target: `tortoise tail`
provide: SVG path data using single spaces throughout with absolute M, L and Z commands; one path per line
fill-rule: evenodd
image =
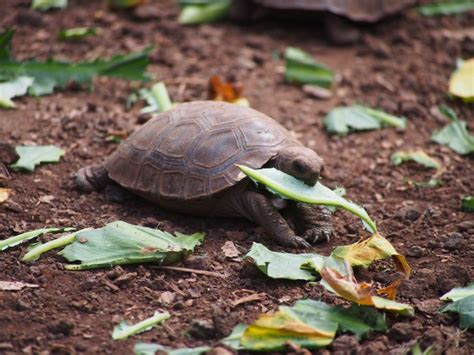
M 91 166 L 88 166 L 80 169 L 75 173 L 74 177 L 76 185 L 79 189 L 87 192 L 96 191 L 100 190 L 110 183 L 110 179 L 107 171 L 103 165 L 95 165 Z

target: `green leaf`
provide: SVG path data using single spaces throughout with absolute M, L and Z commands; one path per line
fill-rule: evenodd
M 59 162 L 61 156 L 65 154 L 64 150 L 61 149 L 53 145 L 47 146 L 17 146 L 16 151 L 19 156 L 20 157 L 18 161 L 11 165 L 11 168 L 17 170 L 26 170 L 32 172 L 35 170 L 35 166 L 42 163 L 55 163 Z
M 439 112 L 448 118 L 451 122 L 455 122 L 459 120 L 459 118 L 455 111 L 450 107 L 445 105 L 440 105 L 438 108 Z
M 379 129 L 386 126 L 389 126 L 401 129 L 406 129 L 406 119 L 397 117 L 386 113 L 382 111 L 359 105 L 353 105 L 346 107 L 336 107 L 328 113 L 324 119 L 324 124 L 327 131 L 332 134 L 345 135 L 351 131 L 362 131 Z
M 346 189 L 343 187 L 337 187 L 332 191 L 338 195 L 338 196 L 343 197 L 346 195 Z M 337 207 L 335 206 L 327 206 L 325 207 L 333 213 L 337 210 Z
M 410 317 L 414 316 L 414 311 L 413 307 L 407 304 L 402 303 L 387 299 L 377 296 L 372 296 L 373 304 L 375 308 L 402 315 Z
M 160 354 L 175 355 L 199 355 L 207 352 L 212 349 L 206 346 L 191 348 L 171 349 L 162 345 L 154 343 L 149 343 L 139 342 L 134 345 L 134 355 L 154 355 L 158 350 Z
M 312 56 L 298 48 L 288 47 L 285 51 L 286 68 L 285 71 L 285 79 L 290 82 L 295 82 L 299 84 L 307 84 L 316 85 L 325 88 L 331 88 L 335 76 L 333 71 L 326 66 L 314 60 Z
M 474 136 L 470 135 L 467 130 L 466 122 L 461 120 L 455 120 L 444 127 L 440 130 L 434 132 L 431 137 L 432 141 L 442 145 L 446 145 L 459 154 L 464 155 L 470 154 L 474 152 Z
M 75 40 L 89 36 L 93 36 L 97 35 L 98 31 L 96 28 L 78 27 L 76 28 L 63 29 L 59 31 L 58 37 L 63 40 Z
M 158 351 L 165 351 L 166 347 L 163 346 L 159 344 L 151 343 L 139 342 L 134 345 L 134 346 L 133 350 L 135 355 L 154 355 Z
M 27 76 L 35 79 L 29 90 L 29 95 L 43 95 L 52 93 L 56 87 L 63 88 L 70 82 L 75 82 L 79 84 L 90 83 L 95 76 L 105 76 L 114 77 L 131 80 L 145 80 L 149 79 L 145 71 L 148 64 L 148 54 L 151 49 L 149 48 L 141 52 L 127 54 L 116 56 L 109 60 L 98 59 L 90 62 L 71 63 L 51 60 L 44 62 L 31 61 L 19 62 L 4 56 L 0 56 L 0 80 L 8 80 L 20 76 Z
M 250 325 L 238 324 L 229 336 L 221 340 L 221 343 L 234 350 L 246 350 L 271 351 L 282 350 L 285 344 L 290 342 L 312 350 L 330 344 L 338 328 L 342 332 L 351 332 L 360 338 L 364 337 L 367 333 L 373 330 L 380 331 L 385 331 L 387 327 L 384 315 L 372 308 L 353 305 L 347 309 L 340 306 L 332 307 L 323 302 L 312 300 L 300 300 L 292 307 L 280 306 L 278 312 L 272 314 L 262 315 Z
M 121 221 L 108 223 L 105 227 L 77 233 L 74 243 L 67 246 L 59 254 L 63 256 L 69 261 L 80 261 L 81 264 L 65 265 L 67 270 L 80 270 L 105 267 L 111 267 L 116 265 L 155 262 L 160 264 L 175 262 L 187 253 L 193 251 L 196 246 L 201 244 L 204 237 L 204 233 L 195 233 L 191 235 L 187 235 L 176 232 L 174 236 L 169 233 L 154 229 L 134 225 Z
M 107 3 L 111 6 L 116 8 L 127 9 L 136 7 L 140 5 L 145 1 L 143 0 L 107 0 Z
M 459 320 L 459 327 L 462 329 L 474 329 L 474 294 L 460 299 L 455 302 L 446 305 L 440 309 L 440 312 L 451 312 L 458 313 L 460 317 Z
M 463 197 L 461 200 L 461 210 L 468 212 L 474 212 L 474 196 L 466 196 L 468 197 Z
M 447 293 L 443 295 L 443 296 L 439 298 L 444 301 L 453 301 L 455 302 L 461 299 L 474 295 L 474 282 L 464 287 L 458 287 L 453 289 Z
M 131 336 L 150 330 L 155 326 L 160 323 L 161 323 L 170 318 L 170 314 L 167 312 L 159 313 L 161 312 L 156 311 L 153 316 L 133 325 L 123 321 L 115 327 L 112 334 L 112 338 L 115 340 L 122 340 L 126 339 Z
M 178 21 L 180 24 L 187 25 L 193 25 L 206 23 L 218 21 L 222 19 L 227 17 L 230 11 L 231 4 L 231 0 L 223 0 L 219 1 L 210 1 L 206 4 L 196 5 L 188 5 L 184 6 L 179 16 Z
M 11 45 L 11 41 L 14 35 L 15 31 L 14 29 L 8 28 L 4 31 L 4 32 L 0 33 L 0 61 L 3 60 L 10 58 Z M 3 80 L 10 79 L 8 78 L 3 78 Z
M 271 251 L 262 244 L 254 242 L 249 252 L 245 255 L 244 259 L 250 259 L 257 267 L 261 271 L 268 276 L 275 279 L 305 280 L 310 281 L 315 280 L 315 276 L 309 271 L 301 269 L 301 265 L 308 263 L 314 259 L 323 261 L 324 257 L 318 254 L 296 254 L 276 252 Z
M 268 315 L 262 315 L 254 322 L 248 326 L 240 340 L 242 347 L 247 350 L 260 351 L 279 351 L 284 349 L 286 344 L 290 343 L 309 349 L 317 349 L 329 345 L 332 341 L 335 335 L 338 325 L 333 322 L 320 320 L 302 312 L 295 311 L 289 307 L 284 306 L 280 306 L 278 312 Z
M 432 348 L 432 346 L 430 346 L 423 351 L 420 345 L 417 341 L 410 350 L 409 354 L 412 355 L 433 355 Z
M 454 15 L 469 11 L 470 10 L 474 10 L 474 2 L 471 0 L 451 0 L 449 1 L 445 1 L 424 5 L 418 7 L 418 12 L 423 15 L 427 16 Z
M 32 3 L 32 9 L 44 11 L 53 8 L 66 8 L 68 4 L 68 0 L 33 0 Z
M 141 89 L 139 92 L 141 97 L 145 99 L 149 106 L 143 108 L 140 112 L 143 113 L 164 112 L 172 108 L 173 105 L 169 96 L 166 86 L 163 81 L 158 83 L 154 84 L 150 90 L 146 89 Z
M 240 169 L 253 180 L 264 185 L 270 192 L 275 193 L 283 197 L 305 203 L 340 207 L 361 218 L 365 223 L 367 228 L 373 233 L 377 230 L 375 222 L 372 220 L 364 209 L 356 204 L 343 198 L 336 193 L 319 182 L 313 186 L 309 186 L 296 178 L 274 168 L 266 169 L 260 169 L 256 170 L 249 167 L 239 165 Z
M 342 332 L 353 332 L 359 339 L 363 337 L 372 330 L 383 331 L 387 330 L 387 326 L 384 315 L 372 308 L 353 305 L 349 308 L 344 308 L 340 306 L 333 307 L 321 301 L 309 300 L 300 300 L 294 305 L 293 310 L 300 313 L 304 313 L 308 317 L 310 316 L 321 320 L 336 323 Z
M 0 83 L 0 108 L 14 108 L 15 106 L 14 102 L 11 100 L 13 97 L 22 96 L 26 94 L 28 89 L 32 84 L 34 80 L 33 78 L 25 76 L 21 76 L 6 82 Z
M 459 119 L 456 113 L 453 109 L 446 105 L 440 105 L 438 108 L 439 112 L 449 119 L 452 122 L 458 121 Z
M 422 150 L 415 150 L 411 151 L 398 151 L 394 153 L 391 157 L 391 161 L 393 165 L 397 166 L 405 162 L 409 161 L 413 161 L 428 168 L 438 169 L 442 166 L 437 160 L 431 157 Z
M 71 231 L 75 228 L 43 228 L 27 232 L 8 238 L 4 240 L 0 240 L 0 252 L 20 244 L 24 242 L 38 237 L 47 233 L 57 233 Z
M 240 343 L 240 340 L 246 330 L 248 326 L 248 325 L 240 323 L 235 326 L 232 331 L 227 337 L 223 338 L 220 342 L 226 346 L 234 350 L 242 350 L 243 348 Z
M 225 2 L 228 0 L 177 0 L 177 2 L 180 7 L 184 7 L 188 5 L 200 5 L 200 6 L 213 4 L 221 2 Z

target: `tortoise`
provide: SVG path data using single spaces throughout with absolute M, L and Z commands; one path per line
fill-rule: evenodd
M 217 217 L 243 217 L 258 224 L 281 245 L 296 247 L 309 247 L 311 243 L 328 240 L 331 233 L 330 211 L 323 207 L 281 200 L 260 189 L 245 176 L 235 164 L 244 165 L 257 169 L 264 167 L 275 167 L 311 185 L 316 183 L 323 169 L 323 159 L 314 151 L 304 146 L 292 136 L 290 132 L 270 117 L 251 108 L 223 102 L 209 101 L 197 101 L 189 103 L 183 103 L 151 119 L 128 138 L 101 164 L 81 168 L 75 175 L 77 185 L 85 191 L 100 190 L 113 182 L 167 210 L 195 215 Z M 297 236 L 280 213 L 278 209 L 289 209 L 302 236 Z
M 322 17 L 324 26 L 329 39 L 336 44 L 345 44 L 353 42 L 359 38 L 360 34 L 351 22 L 357 22 L 374 23 L 386 17 L 394 14 L 415 3 L 415 0 L 233 0 L 231 10 L 231 17 L 237 20 L 253 20 L 264 16 L 270 10 L 287 10 L 284 17 L 288 17 L 288 10 L 303 12 L 307 15 L 309 11 L 315 12 L 323 12 L 324 16 Z

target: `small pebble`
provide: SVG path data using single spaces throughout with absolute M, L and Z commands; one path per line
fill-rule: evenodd
M 417 258 L 423 256 L 425 249 L 419 246 L 415 246 L 417 245 L 411 247 L 407 250 L 407 254 L 408 256 Z
M 443 247 L 448 250 L 452 251 L 457 250 L 462 248 L 464 243 L 464 238 L 462 234 L 455 232 L 450 234 L 448 240 L 444 243 Z
M 162 292 L 158 299 L 159 303 L 163 305 L 169 305 L 173 303 L 176 297 L 176 294 L 172 292 L 168 291 Z
M 193 322 L 190 329 L 189 330 L 189 334 L 195 338 L 200 339 L 209 339 L 213 338 L 216 332 L 213 323 L 209 320 L 205 320 L 200 319 L 193 321 Z
M 474 229 L 474 220 L 470 221 L 466 221 L 460 222 L 457 226 L 457 228 L 461 231 L 465 231 L 469 230 Z
M 417 308 L 422 312 L 428 314 L 437 314 L 438 311 L 442 304 L 442 302 L 438 299 L 427 299 L 416 304 Z
M 399 323 L 395 323 L 391 328 L 388 333 L 389 338 L 399 342 L 407 341 L 411 339 L 413 331 L 413 329 L 410 323 L 400 322 Z
M 359 347 L 359 342 L 355 336 L 347 335 L 342 335 L 338 337 L 332 342 L 331 347 L 334 352 L 340 351 L 341 352 L 345 352 L 349 349 L 355 353 L 356 353 Z
M 414 222 L 415 221 L 421 216 L 421 213 L 418 208 L 414 207 L 408 207 L 410 206 L 406 207 L 402 207 L 397 213 L 397 216 L 403 220 L 406 220 Z

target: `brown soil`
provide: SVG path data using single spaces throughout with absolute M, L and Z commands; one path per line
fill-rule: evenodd
M 473 215 L 459 211 L 460 197 L 474 193 L 474 166 L 472 157 L 461 157 L 447 148 L 429 142 L 432 131 L 447 123 L 434 109 L 440 104 L 449 104 L 474 129 L 473 107 L 447 98 L 447 81 L 457 58 L 474 56 L 473 38 L 462 37 L 474 20 L 474 14 L 441 18 L 421 18 L 412 11 L 365 29 L 362 43 L 344 48 L 329 46 L 317 25 L 268 21 L 246 26 L 227 23 L 187 28 L 176 23 L 178 9 L 172 0 L 154 2 L 156 9 L 139 14 L 109 11 L 100 1 L 71 1 L 67 10 L 42 13 L 29 10 L 29 1 L 3 0 L 0 18 L 0 28 L 15 26 L 14 55 L 18 58 L 81 60 L 109 56 L 154 45 L 150 69 L 157 79 L 165 81 L 175 102 L 207 98 L 207 79 L 215 73 L 243 83 L 251 106 L 274 117 L 310 147 L 320 152 L 327 164 L 325 183 L 347 187 L 348 197 L 363 204 L 379 223 L 381 231 L 407 257 L 414 271 L 411 279 L 400 288 L 399 300 L 416 306 L 416 316 L 411 319 L 389 316 L 391 328 L 387 334 L 376 333 L 358 343 L 352 335 L 338 338 L 328 350 L 343 353 L 351 347 L 364 353 L 401 352 L 418 340 L 424 348 L 432 344 L 437 352 L 474 353 L 473 333 L 458 330 L 456 315 L 436 313 L 441 294 L 473 279 L 474 254 L 472 249 Z M 58 144 L 68 152 L 59 164 L 40 167 L 32 174 L 12 172 L 13 179 L 4 184 L 15 192 L 8 202 L 0 205 L 0 238 L 45 226 L 97 227 L 116 220 L 182 232 L 204 231 L 208 237 L 193 257 L 179 265 L 225 274 L 225 281 L 215 277 L 162 270 L 149 265 L 82 272 L 65 272 L 61 258 L 52 252 L 31 265 L 19 262 L 27 247 L 22 246 L 0 254 L 0 280 L 21 281 L 39 284 L 40 288 L 11 292 L 0 291 L 0 353 L 129 353 L 136 340 L 151 341 L 174 347 L 213 344 L 240 322 L 250 322 L 262 313 L 307 297 L 340 304 L 340 300 L 311 284 L 270 280 L 239 262 L 226 260 L 220 248 L 230 239 L 244 254 L 255 240 L 281 251 L 258 227 L 244 221 L 195 218 L 166 212 L 136 197 L 123 203 L 110 202 L 103 193 L 81 194 L 75 190 L 70 177 L 78 168 L 101 160 L 117 146 L 104 140 L 112 131 L 132 131 L 140 125 L 136 108 L 126 111 L 125 102 L 137 83 L 102 78 L 95 81 L 94 91 L 70 89 L 37 99 L 32 97 L 16 98 L 17 110 L 0 111 L 0 140 L 10 143 Z M 274 57 L 288 46 L 300 47 L 335 69 L 342 76 L 334 97 L 324 102 L 308 97 L 300 88 L 282 81 L 283 61 Z M 342 137 L 330 137 L 323 131 L 322 118 L 333 106 L 361 102 L 409 118 L 406 131 L 387 129 Z M 407 184 L 406 179 L 424 180 L 430 175 L 411 164 L 393 168 L 388 159 L 396 149 L 420 148 L 440 159 L 446 168 L 442 175 L 443 185 L 432 189 L 418 189 Z M 168 310 L 173 316 L 165 325 L 123 342 L 113 341 L 110 335 L 114 325 L 124 318 L 133 321 L 150 316 L 156 308 Z M 327 254 L 334 246 L 355 242 L 360 234 L 359 222 L 341 211 L 335 215 L 336 238 L 314 249 Z M 73 43 L 59 41 L 56 34 L 61 27 L 99 26 L 103 33 Z M 199 338 L 191 329 L 195 320 L 207 320 L 215 329 Z M 232 306 L 232 301 L 253 292 L 262 295 L 258 301 Z M 370 272 L 375 281 L 387 281 L 382 268 L 373 268 Z M 164 302 L 171 292 L 175 300 Z

